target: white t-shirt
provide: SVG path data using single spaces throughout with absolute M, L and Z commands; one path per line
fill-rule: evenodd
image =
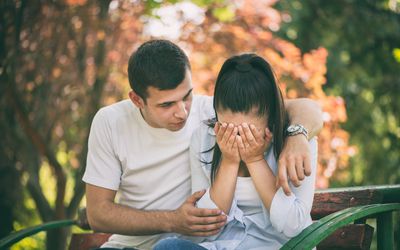
M 125 100 L 103 108 L 99 110 L 94 118 L 90 131 L 86 171 L 83 178 L 84 182 L 97 186 L 117 191 L 120 204 L 143 210 L 173 210 L 179 207 L 190 194 L 191 188 L 189 158 L 189 145 L 192 134 L 202 122 L 213 117 L 212 97 L 204 96 L 194 96 L 191 111 L 186 124 L 181 130 L 174 132 L 161 128 L 150 127 L 141 116 L 140 111 L 130 100 Z M 151 249 L 152 245 L 162 238 L 167 237 L 174 234 L 160 234 L 148 236 L 127 236 L 114 234 L 103 247 L 133 247 L 141 249 Z

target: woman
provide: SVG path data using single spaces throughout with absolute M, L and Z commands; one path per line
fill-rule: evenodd
M 317 143 L 315 137 L 309 141 L 312 154 L 312 175 L 304 180 L 299 189 L 291 185 L 293 192 L 292 196 L 286 196 L 281 188 L 275 186 L 275 177 L 277 173 L 277 160 L 285 142 L 285 129 L 287 125 L 287 118 L 284 108 L 283 99 L 270 65 L 262 58 L 253 54 L 245 54 L 230 58 L 223 65 L 217 79 L 214 96 L 214 107 L 216 114 L 216 122 L 213 130 L 208 126 L 202 126 L 193 136 L 191 146 L 192 192 L 207 188 L 206 194 L 198 201 L 197 206 L 207 208 L 221 208 L 228 216 L 228 224 L 221 233 L 214 237 L 206 239 L 201 245 L 210 249 L 252 249 L 256 248 L 265 249 L 277 249 L 292 237 L 299 233 L 312 222 L 310 215 L 313 200 L 316 168 L 317 162 Z
M 311 176 L 307 177 L 298 189 L 291 184 L 292 196 L 286 196 L 281 188 L 276 187 L 277 161 L 282 150 L 286 138 L 285 133 L 288 122 L 281 93 L 269 64 L 262 58 L 254 54 L 245 54 L 232 57 L 223 64 L 217 79 L 214 96 L 214 107 L 216 116 L 214 120 L 202 125 L 192 138 L 191 149 L 192 193 L 206 188 L 206 194 L 197 202 L 197 206 L 203 208 L 219 208 L 228 216 L 228 223 L 219 234 L 212 237 L 194 239 L 201 244 L 191 249 L 278 249 L 287 241 L 298 234 L 306 227 L 312 223 L 310 215 L 314 193 L 314 188 L 317 159 L 317 142 L 315 137 L 310 140 L 312 172 Z M 164 246 L 168 246 L 168 239 L 160 242 Z

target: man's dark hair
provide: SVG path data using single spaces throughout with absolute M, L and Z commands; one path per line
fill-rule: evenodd
M 160 90 L 167 90 L 174 89 L 185 79 L 186 70 L 190 70 L 190 64 L 185 52 L 172 42 L 165 40 L 152 40 L 142 44 L 131 56 L 129 60 L 128 71 L 129 82 L 132 89 L 142 98 L 146 101 L 148 94 L 147 90 L 150 85 Z

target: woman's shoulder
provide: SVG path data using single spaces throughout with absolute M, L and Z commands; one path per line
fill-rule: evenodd
M 202 121 L 200 125 L 193 133 L 191 139 L 191 144 L 192 148 L 195 144 L 197 149 L 203 152 L 205 147 L 214 146 L 215 140 L 215 133 L 213 129 L 212 122 L 212 120 L 208 120 L 206 121 Z

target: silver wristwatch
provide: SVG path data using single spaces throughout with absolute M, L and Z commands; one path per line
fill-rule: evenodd
M 300 134 L 303 134 L 308 140 L 308 133 L 307 129 L 303 126 L 299 124 L 295 124 L 288 126 L 286 130 L 288 136 L 292 136 Z

